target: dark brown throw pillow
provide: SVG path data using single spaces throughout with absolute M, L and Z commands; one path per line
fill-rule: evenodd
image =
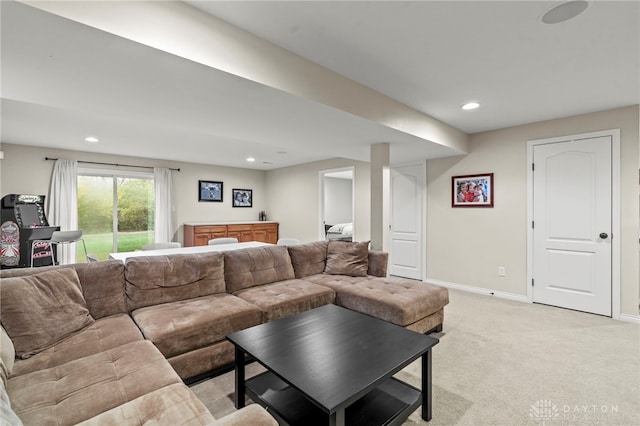
M 368 251 L 369 241 L 363 242 L 349 242 L 330 240 L 327 249 L 327 259 L 324 272 L 328 274 L 337 275 L 360 276 L 367 276 L 368 266 Z
M 0 293 L 2 304 L 0 314 L 1 323 L 14 344 L 17 357 L 24 359 L 44 350 L 77 331 L 95 322 L 87 308 L 76 271 L 72 268 L 61 268 L 29 276 L 3 278 L 0 282 Z

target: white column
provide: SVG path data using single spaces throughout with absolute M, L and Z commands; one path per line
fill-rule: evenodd
M 388 252 L 389 248 L 390 202 L 390 147 L 388 143 L 380 143 L 371 146 L 371 164 L 370 168 L 371 172 L 371 215 L 370 226 L 371 248 L 375 250 L 380 250 Z

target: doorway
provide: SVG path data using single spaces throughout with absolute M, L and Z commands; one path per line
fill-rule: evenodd
M 618 228 L 617 175 L 619 168 L 619 131 L 609 131 L 558 138 L 529 141 L 529 156 L 531 167 L 529 174 L 529 209 L 530 221 L 528 237 L 529 251 L 528 267 L 529 281 L 528 292 L 531 302 L 545 304 L 608 316 L 612 316 L 614 307 L 619 308 L 619 266 L 617 244 Z
M 354 178 L 354 167 L 344 168 L 320 171 L 320 194 L 321 198 L 320 203 L 320 207 L 321 211 L 319 232 L 321 240 L 326 240 L 355 241 L 354 204 L 355 185 Z

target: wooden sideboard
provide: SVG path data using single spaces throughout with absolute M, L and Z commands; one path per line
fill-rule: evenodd
M 184 246 L 186 247 L 207 245 L 210 239 L 225 237 L 230 237 L 237 238 L 239 242 L 255 241 L 276 244 L 278 240 L 278 228 L 279 224 L 276 222 L 230 222 L 228 223 L 190 224 L 184 224 L 183 228 L 184 236 Z

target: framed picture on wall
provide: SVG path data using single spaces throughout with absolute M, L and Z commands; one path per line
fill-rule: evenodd
M 223 182 L 217 181 L 211 181 L 199 180 L 198 195 L 198 202 L 223 202 Z
M 486 173 L 484 174 L 452 176 L 452 207 L 494 207 L 494 173 Z
M 252 190 L 248 189 L 232 189 L 232 207 L 252 207 Z

